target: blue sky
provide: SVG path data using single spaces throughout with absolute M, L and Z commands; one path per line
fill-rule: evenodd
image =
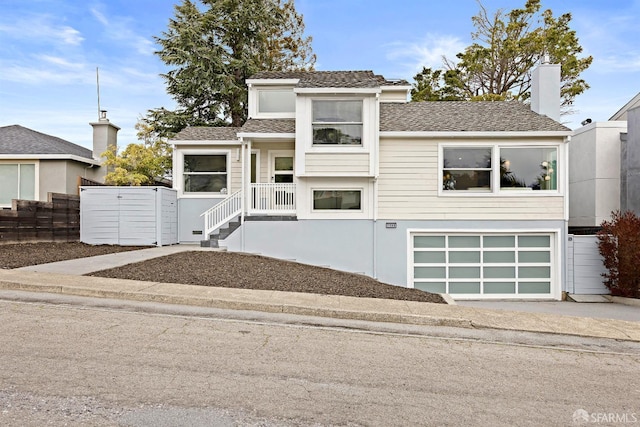
M 0 5 L 0 126 L 17 124 L 89 147 L 91 143 L 91 128 L 88 123 L 97 119 L 96 66 L 100 69 L 101 108 L 107 110 L 111 121 L 122 128 L 119 134 L 119 146 L 136 141 L 134 126 L 137 118 L 151 108 L 161 107 L 174 108 L 174 102 L 166 95 L 164 83 L 158 75 L 167 69 L 153 53 L 157 48 L 152 39 L 165 30 L 178 0 L 1 0 Z M 412 76 L 424 66 L 440 68 L 442 55 L 452 58 L 471 43 L 472 17 L 479 10 L 475 0 L 428 1 L 424 0 L 296 0 L 296 9 L 304 15 L 307 34 L 313 36 L 313 48 L 318 58 L 316 70 L 371 70 L 388 78 L 403 78 L 413 82 Z M 640 91 L 640 0 L 543 0 L 543 7 L 552 9 L 555 17 L 568 11 L 573 14 L 572 28 L 576 30 L 585 54 L 594 56 L 593 65 L 583 75 L 592 88 L 577 98 L 574 107 L 576 114 L 562 118 L 570 128 L 576 128 L 587 117 L 597 121 L 606 120 Z M 508 10 L 523 6 L 525 0 L 483 0 L 484 4 L 490 12 L 500 8 Z

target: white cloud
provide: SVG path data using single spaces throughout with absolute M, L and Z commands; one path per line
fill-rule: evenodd
M 69 26 L 63 25 L 58 25 L 53 22 L 53 17 L 46 15 L 34 15 L 29 17 L 16 20 L 12 23 L 4 22 L 0 22 L 0 33 L 4 33 L 13 39 L 35 41 L 47 44 L 58 44 L 76 46 L 81 44 L 84 39 L 79 31 Z
M 62 68 L 71 69 L 85 69 L 85 64 L 77 62 L 71 62 L 61 57 L 48 55 L 39 55 L 38 58 L 40 60 Z
M 431 34 L 427 34 L 423 40 L 415 42 L 396 42 L 385 45 L 388 50 L 386 57 L 390 60 L 395 61 L 401 61 L 406 68 L 406 72 L 412 75 L 421 70 L 423 66 L 434 68 L 441 68 L 443 65 L 443 57 L 450 59 L 455 59 L 455 55 L 463 50 L 466 46 L 460 38 L 454 36 Z
M 109 39 L 120 42 L 124 42 L 132 47 L 140 54 L 147 56 L 153 54 L 154 50 L 154 43 L 150 40 L 136 33 L 134 29 L 136 24 L 132 19 L 124 17 L 107 17 L 106 14 L 94 7 L 89 9 L 98 22 L 102 24 L 105 30 L 105 34 Z

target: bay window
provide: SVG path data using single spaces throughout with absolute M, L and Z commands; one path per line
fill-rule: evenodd
M 0 206 L 11 206 L 12 199 L 31 200 L 36 200 L 35 187 L 36 187 L 35 164 L 26 164 L 18 163 L 16 164 L 0 164 L 0 191 Z
M 228 187 L 227 154 L 190 155 L 184 154 L 184 168 L 183 173 L 185 193 L 226 193 Z
M 442 152 L 441 189 L 445 192 L 461 191 L 495 193 L 513 190 L 528 191 L 558 191 L 558 147 L 506 146 L 495 145 L 482 147 L 463 147 L 457 146 L 443 147 Z
M 363 100 L 314 100 L 312 103 L 312 119 L 313 141 L 313 145 L 362 145 L 363 113 Z

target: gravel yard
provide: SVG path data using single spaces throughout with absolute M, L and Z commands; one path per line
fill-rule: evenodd
M 421 291 L 382 283 L 367 276 L 255 255 L 228 252 L 206 251 L 192 251 L 179 253 L 90 274 L 92 276 L 195 285 L 284 291 L 417 301 L 439 303 L 445 303 L 439 295 Z M 0 245 L 0 268 L 12 268 L 136 249 L 140 248 L 112 246 L 95 246 L 78 243 L 22 243 L 20 244 Z

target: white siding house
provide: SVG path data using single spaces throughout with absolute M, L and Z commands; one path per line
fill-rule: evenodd
M 180 241 L 223 245 L 230 250 L 256 253 L 366 274 L 392 284 L 451 294 L 455 298 L 536 298 L 559 299 L 565 289 L 568 206 L 567 144 L 571 131 L 553 119 L 559 113 L 559 66 L 545 64 L 537 74 L 536 112 L 518 102 L 406 102 L 410 85 L 404 81 L 390 81 L 369 71 L 305 72 L 261 72 L 249 79 L 249 120 L 240 128 L 186 128 L 174 138 L 174 185 L 178 191 Z M 230 235 L 218 234 L 228 221 L 237 219 L 242 225 Z

